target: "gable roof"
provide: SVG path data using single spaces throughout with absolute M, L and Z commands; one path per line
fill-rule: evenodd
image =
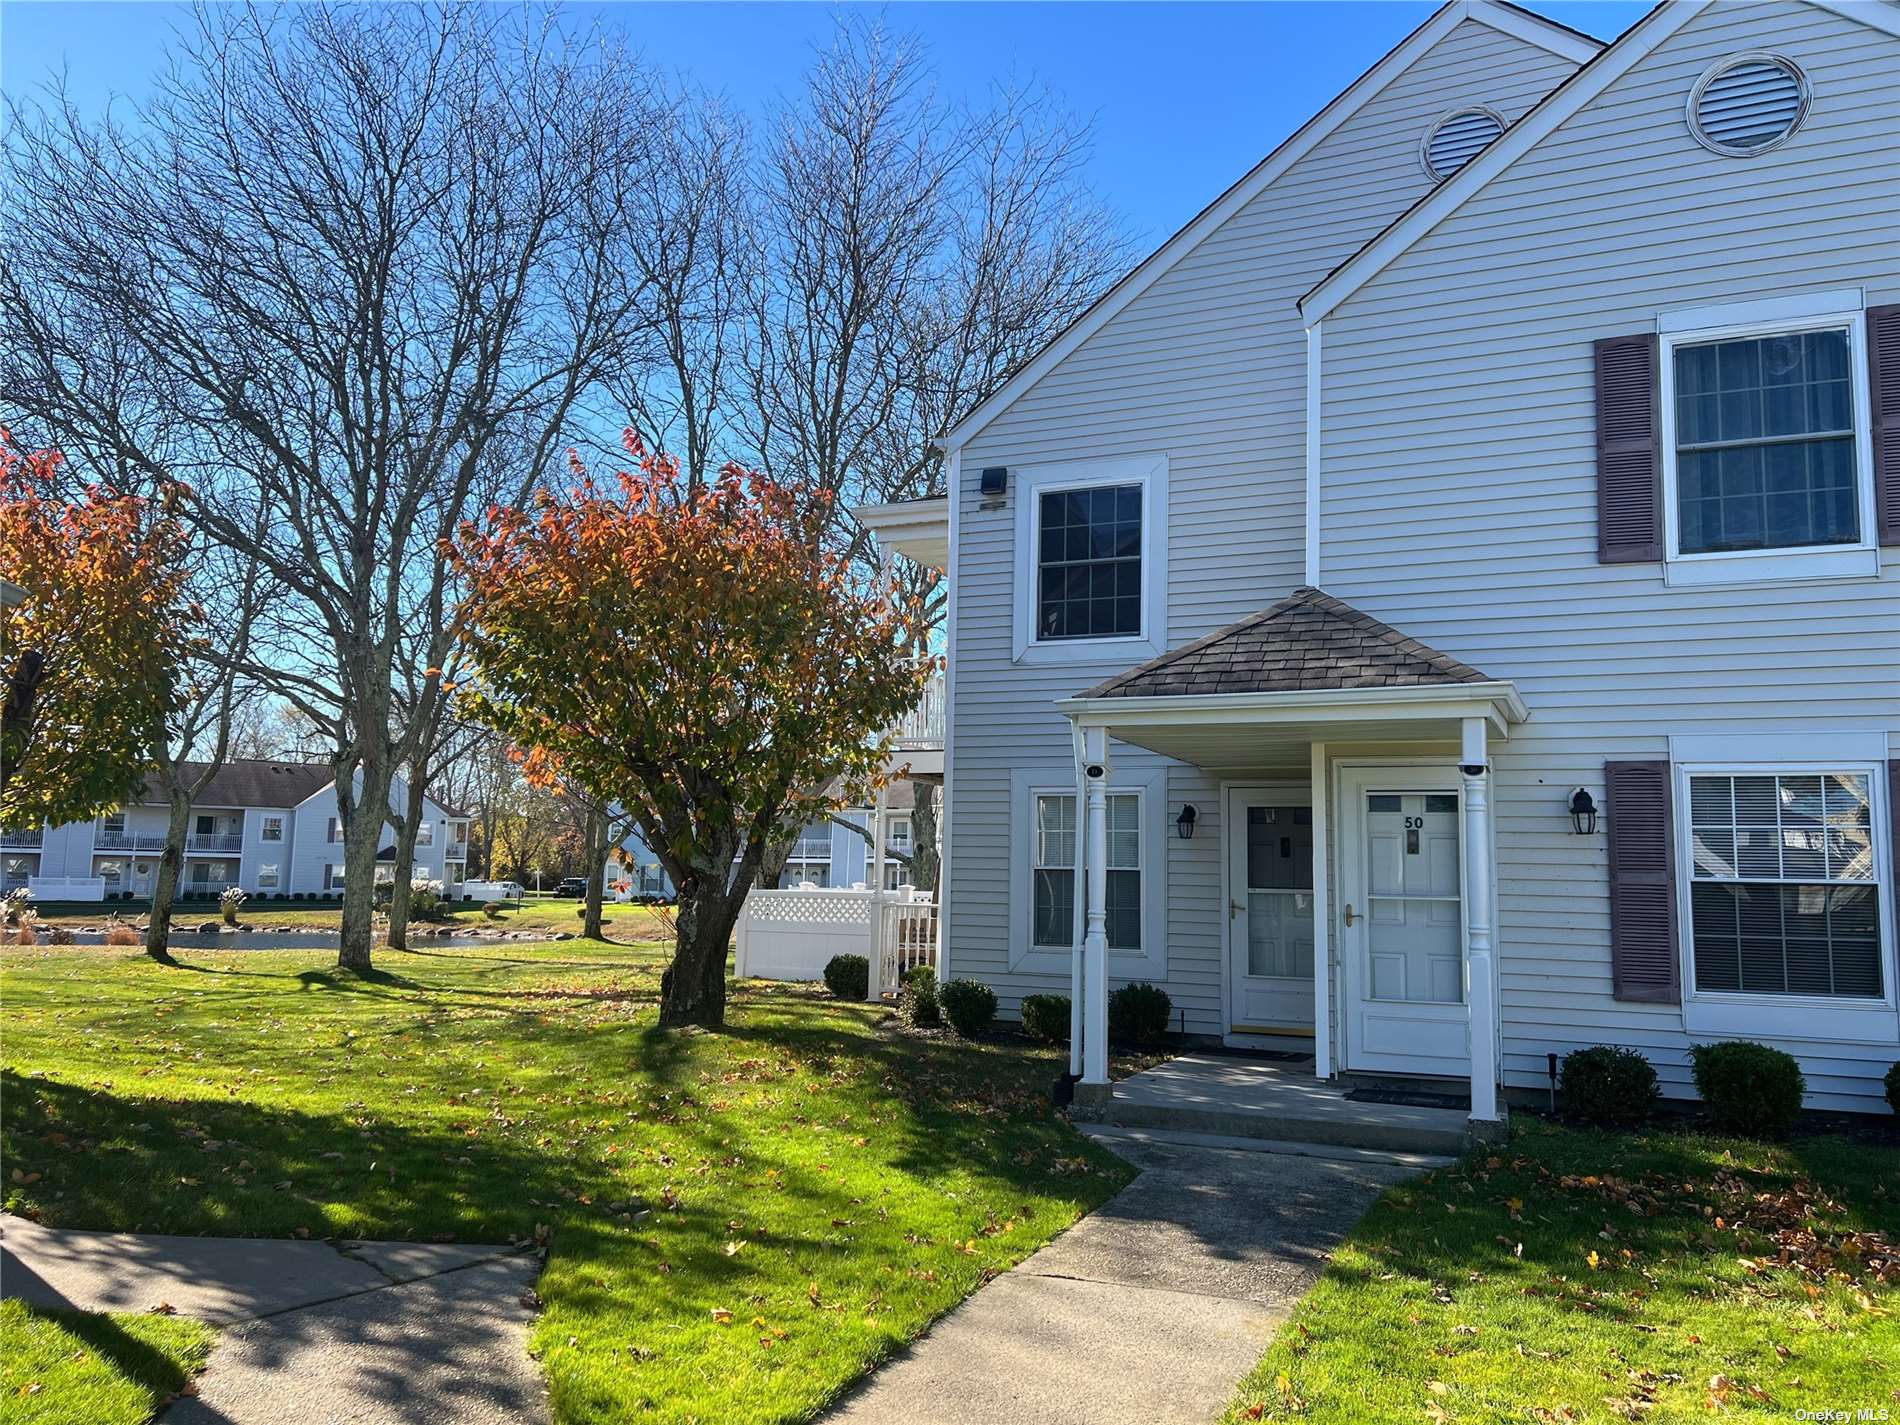
M 1314 588 L 1303 586 L 1270 607 L 1115 676 L 1080 695 L 1085 698 L 1158 697 L 1448 685 L 1492 681 L 1485 674 Z
M 1715 0 L 1662 0 L 1657 6 L 1561 83 L 1458 172 L 1426 194 L 1301 298 L 1298 307 L 1308 323 L 1319 321 L 1556 128 L 1590 102 Z M 1900 9 L 1886 0 L 1807 0 L 1813 5 L 1900 37 Z
M 990 396 L 939 437 L 942 447 L 949 450 L 965 444 L 1071 353 L 1295 163 L 1370 101 L 1419 57 L 1463 21 L 1472 19 L 1582 65 L 1602 51 L 1602 42 L 1503 0 L 1450 0 L 1437 11 L 1101 297 Z
M 334 780 L 334 767 L 327 763 L 297 763 L 247 759 L 231 759 L 215 772 L 206 788 L 195 798 L 195 805 L 206 807 L 248 807 L 293 808 Z M 181 765 L 182 780 L 191 781 L 203 774 L 206 762 L 186 762 Z

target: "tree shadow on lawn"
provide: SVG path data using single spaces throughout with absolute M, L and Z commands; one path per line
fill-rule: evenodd
M 163 1232 L 182 1235 L 361 1237 L 425 1240 L 451 1234 L 461 1241 L 496 1242 L 529 1237 L 548 1212 L 532 1200 L 558 1201 L 571 1175 L 558 1157 L 460 1131 L 265 1106 L 239 1099 L 141 1099 L 5 1070 L 0 1075 L 8 1165 L 43 1175 L 31 1184 L 9 1184 L 18 1206 L 49 1226 Z
M 1900 1154 L 1830 1138 L 1772 1146 L 1678 1132 L 1621 1133 L 1563 1128 L 1524 1118 L 1509 1145 L 1474 1151 L 1456 1165 L 1391 1190 L 1354 1232 L 1357 1259 L 1335 1265 L 1334 1274 L 1364 1283 L 1394 1272 L 1424 1298 L 1446 1307 L 1474 1283 L 1515 1288 L 1526 1312 L 1578 1317 L 1653 1332 L 1654 1324 L 1730 1296 L 1755 1301 L 1767 1331 L 1767 1307 L 1804 1305 L 1809 1284 L 1839 1285 L 1826 1239 L 1839 1232 L 1890 1229 L 1900 1221 L 1893 1185 L 1900 1182 Z M 1782 1259 L 1776 1231 L 1782 1224 L 1819 1233 L 1822 1256 L 1798 1249 Z M 1804 1198 L 1796 1191 L 1804 1177 L 1837 1205 Z M 1769 1262 L 1766 1269 L 1750 1269 L 1750 1258 Z

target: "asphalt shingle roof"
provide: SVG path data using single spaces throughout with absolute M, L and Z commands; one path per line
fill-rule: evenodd
M 1316 589 L 1303 586 L 1266 609 L 1112 677 L 1081 695 L 1085 697 L 1151 697 L 1436 685 L 1490 681 L 1485 674 Z
M 213 776 L 206 788 L 195 798 L 196 806 L 293 808 L 334 778 L 334 768 L 328 763 L 298 763 L 245 759 L 230 759 Z M 188 782 L 202 774 L 205 763 L 189 762 L 182 764 L 182 779 Z M 159 796 L 156 787 L 148 787 L 148 795 Z

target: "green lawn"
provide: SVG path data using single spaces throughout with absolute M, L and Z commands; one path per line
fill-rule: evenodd
M 1390 1190 L 1356 1228 L 1240 1391 L 1227 1419 L 1359 1422 L 1375 1420 L 1582 1422 L 1703 1420 L 1727 1414 L 1791 1420 L 1800 1409 L 1900 1417 L 1900 1149 L 1824 1137 L 1775 1146 L 1665 1132 L 1630 1137 L 1568 1130 L 1521 1117 L 1508 1147 L 1469 1156 L 1456 1166 Z
M 328 952 L 184 952 L 178 970 L 105 949 L 13 949 L 0 954 L 0 991 L 8 1016 L 0 1094 L 9 1204 L 52 1225 L 269 1236 L 296 1234 L 501 1242 L 548 1232 L 553 1251 L 540 1290 L 547 1307 L 534 1336 L 561 1422 L 806 1420 L 864 1370 L 996 1272 L 1022 1258 L 1127 1181 L 1127 1168 L 1074 1133 L 1046 1107 L 1056 1054 L 893 1036 L 883 1008 L 833 1001 L 808 988 L 754 983 L 739 987 L 724 1034 L 655 1034 L 655 949 L 571 943 L 380 954 L 375 978 L 338 976 Z
M 178 1317 L 32 1310 L 17 1300 L 0 1301 L 0 1418 L 12 1425 L 142 1425 L 203 1368 L 216 1333 L 208 1326 Z
M 581 931 L 578 899 L 546 897 L 497 906 L 498 915 L 489 918 L 478 903 L 447 904 L 433 921 L 415 923 L 418 929 L 445 923 L 463 927 L 488 926 L 508 930 Z M 262 928 L 287 928 L 336 932 L 341 918 L 337 903 L 250 901 L 240 912 L 240 922 Z M 72 928 L 103 925 L 110 916 L 141 924 L 149 914 L 149 902 L 128 901 L 91 904 L 50 903 L 38 912 L 44 924 Z M 602 907 L 607 939 L 626 943 L 667 940 L 668 934 L 652 908 L 631 904 L 607 904 Z M 174 925 L 182 930 L 202 922 L 222 919 L 216 902 L 181 904 L 175 913 Z

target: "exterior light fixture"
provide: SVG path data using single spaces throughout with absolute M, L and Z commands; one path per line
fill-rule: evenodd
M 1179 838 L 1185 841 L 1192 838 L 1198 813 L 1195 807 L 1191 804 L 1184 804 L 1175 824 Z
M 1598 809 L 1589 792 L 1580 786 L 1573 790 L 1569 797 L 1568 808 L 1573 824 L 1574 833 L 1581 835 L 1591 835 L 1597 830 Z

